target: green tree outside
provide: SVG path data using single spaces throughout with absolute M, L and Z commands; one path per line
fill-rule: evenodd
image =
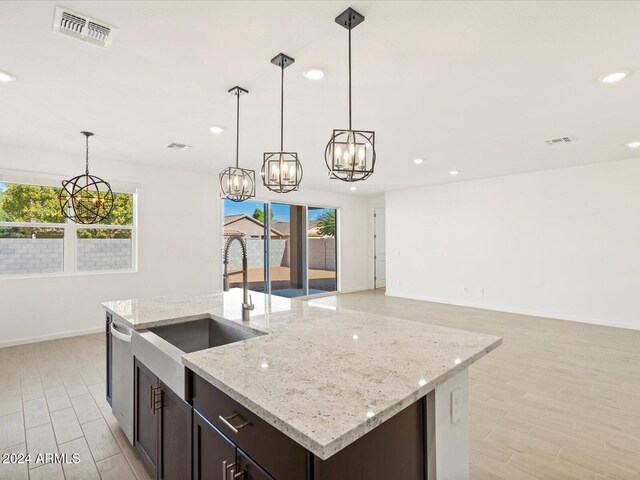
M 65 223 L 66 219 L 62 213 L 59 201 L 59 196 L 61 188 L 45 186 L 14 184 L 6 184 L 6 189 L 0 193 L 0 221 L 8 222 L 39 223 Z M 99 223 L 109 225 L 132 225 L 133 219 L 133 196 L 129 194 L 115 193 L 114 206 L 109 218 Z M 0 227 L 0 237 L 28 238 L 35 235 L 40 238 L 53 237 L 58 239 L 61 235 L 61 231 L 45 228 L 19 227 L 20 228 Z M 131 230 L 109 229 L 78 229 L 78 238 L 130 238 Z
M 330 210 L 326 210 L 318 217 L 317 222 L 318 231 L 320 235 L 324 236 L 335 237 L 336 229 L 336 211 L 332 209 Z
M 261 208 L 256 208 L 253 213 L 252 217 L 257 220 L 264 224 L 265 222 L 264 212 Z M 271 210 L 270 215 L 270 216 L 273 221 L 274 216 L 274 212 L 272 211 Z

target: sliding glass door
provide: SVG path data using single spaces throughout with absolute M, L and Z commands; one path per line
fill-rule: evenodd
M 337 224 L 336 220 L 337 210 L 329 208 L 308 207 L 308 244 L 307 248 L 308 268 L 308 294 L 312 295 L 327 292 L 337 291 Z
M 271 203 L 272 218 L 270 222 L 273 233 L 270 239 L 270 271 L 271 293 L 275 295 L 293 298 L 307 295 L 306 244 L 306 207 L 297 205 Z
M 249 290 L 267 293 L 265 278 L 265 248 L 266 226 L 264 220 L 264 212 L 269 206 L 262 202 L 252 202 L 248 201 L 239 203 L 223 199 L 223 249 L 229 237 L 238 236 L 242 237 L 246 244 L 247 250 Z M 233 241 L 229 246 L 227 271 L 228 271 L 230 288 L 242 288 L 242 250 L 239 242 Z
M 224 241 L 235 235 L 243 237 L 247 245 L 249 286 L 250 290 L 291 298 L 337 291 L 337 209 L 279 203 L 257 202 L 234 202 L 224 199 L 223 203 L 224 215 Z M 229 262 L 227 266 L 231 287 L 242 287 L 242 257 L 239 242 L 231 242 L 229 250 Z

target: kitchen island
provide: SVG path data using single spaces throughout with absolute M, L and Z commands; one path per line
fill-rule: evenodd
M 207 479 L 215 465 L 215 478 L 337 479 L 372 478 L 468 479 L 468 438 L 467 367 L 501 344 L 501 338 L 432 325 L 424 317 L 418 323 L 334 307 L 328 299 L 301 301 L 252 293 L 256 307 L 248 323 L 241 320 L 242 289 L 234 289 L 224 293 L 173 298 L 123 300 L 103 303 L 109 319 L 131 329 L 136 378 L 144 380 L 134 390 L 138 405 L 134 413 L 134 444 L 141 440 L 153 444 L 149 436 L 140 436 L 140 418 L 163 410 L 171 395 L 183 411 L 194 408 L 188 433 L 192 476 Z M 154 454 L 149 468 L 162 479 L 161 439 L 142 452 L 146 455 Z M 210 349 L 205 338 L 233 336 L 232 329 L 240 335 Z M 213 439 L 211 431 L 223 439 Z

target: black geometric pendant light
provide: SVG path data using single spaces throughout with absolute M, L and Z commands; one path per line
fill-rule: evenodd
M 347 182 L 353 182 L 365 180 L 374 173 L 374 168 L 376 159 L 375 144 L 375 131 L 353 130 L 352 125 L 351 60 L 351 30 L 364 21 L 365 17 L 350 7 L 334 19 L 337 23 L 348 30 L 349 68 L 349 129 L 334 129 L 333 134 L 325 150 L 325 160 L 329 173 L 329 178 L 341 180 Z
M 294 63 L 294 59 L 282 53 L 271 59 L 271 63 L 279 67 L 281 71 L 281 98 L 280 147 L 280 151 L 276 152 L 265 152 L 263 155 L 263 163 L 261 173 L 263 184 L 267 189 L 277 193 L 286 193 L 298 190 L 303 174 L 302 166 L 298 158 L 297 152 L 285 152 L 283 145 L 284 78 L 284 69 Z
M 255 196 L 255 170 L 240 168 L 238 163 L 239 159 L 239 129 L 240 107 L 240 96 L 250 93 L 246 89 L 236 86 L 227 91 L 237 96 L 237 115 L 236 156 L 236 162 L 235 167 L 229 167 L 222 171 L 219 176 L 220 187 L 222 196 L 230 200 L 237 202 L 241 202 L 249 199 Z
M 86 146 L 85 173 L 62 182 L 63 187 L 58 196 L 63 215 L 76 223 L 83 224 L 95 224 L 107 219 L 114 206 L 114 196 L 109 183 L 96 176 L 89 175 L 89 149 L 88 145 L 89 137 L 95 135 L 90 132 L 82 131 L 81 134 L 85 136 Z

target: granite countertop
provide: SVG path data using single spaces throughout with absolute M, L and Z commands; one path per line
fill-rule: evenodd
M 182 357 L 183 364 L 322 459 L 328 458 L 431 391 L 446 380 L 463 370 L 501 344 L 501 338 L 493 336 L 333 307 L 330 302 L 293 300 L 251 293 L 256 306 L 247 325 L 241 321 L 242 290 L 234 289 L 226 293 L 145 300 L 129 300 L 103 303 L 104 307 L 135 330 L 204 318 L 223 319 L 241 328 L 268 333 L 248 340 L 187 354 Z

